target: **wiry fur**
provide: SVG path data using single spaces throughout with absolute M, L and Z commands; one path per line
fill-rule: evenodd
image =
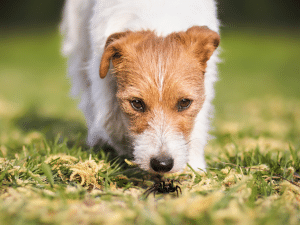
M 108 143 L 120 154 L 133 154 L 135 160 L 143 169 L 151 171 L 149 164 L 149 159 L 157 154 L 167 153 L 174 158 L 174 167 L 170 172 L 180 171 L 188 163 L 194 168 L 205 169 L 204 150 L 208 137 L 209 121 L 212 111 L 211 102 L 214 96 L 213 84 L 216 80 L 217 69 L 215 64 L 218 62 L 217 53 L 213 51 L 218 43 L 212 42 L 218 39 L 210 31 L 214 31 L 218 33 L 219 25 L 216 14 L 216 8 L 214 0 L 90 0 L 68 0 L 65 5 L 63 22 L 61 27 L 64 37 L 63 53 L 69 57 L 69 73 L 73 81 L 72 93 L 81 98 L 80 107 L 83 111 L 87 120 L 88 134 L 87 143 L 92 146 L 98 143 Z M 177 114 L 168 110 L 176 100 L 174 94 L 178 89 L 182 90 L 186 96 L 189 89 L 195 99 L 190 114 Z M 137 118 L 126 102 L 135 94 L 149 99 L 152 111 Z M 116 49 L 120 50 L 129 59 L 114 57 Z M 188 29 L 194 25 L 201 26 L 207 26 L 210 30 L 201 29 Z M 167 88 L 173 82 L 177 89 Z M 208 50 L 203 51 L 203 46 L 207 46 Z M 179 82 L 186 86 L 176 86 Z M 195 75 L 202 73 L 203 77 Z M 152 96 L 158 96 L 156 101 Z M 138 48 L 135 43 L 140 44 Z

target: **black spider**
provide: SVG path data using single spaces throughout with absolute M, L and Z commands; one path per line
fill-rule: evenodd
M 146 199 L 152 192 L 154 194 L 154 198 L 156 193 L 168 193 L 177 191 L 176 192 L 178 198 L 178 189 L 182 195 L 182 193 L 181 189 L 178 185 L 174 186 L 173 181 L 174 183 L 174 180 L 170 180 L 168 178 L 166 182 L 164 181 L 155 182 L 149 189 L 144 192 L 144 195 L 146 195 Z

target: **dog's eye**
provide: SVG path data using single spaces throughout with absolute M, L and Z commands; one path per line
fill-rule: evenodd
M 131 100 L 130 102 L 133 109 L 140 112 L 145 112 L 145 104 L 142 100 L 138 99 L 133 99 L 135 100 Z
M 179 112 L 180 112 L 189 108 L 192 102 L 192 100 L 186 99 L 182 99 L 178 102 L 177 107 Z

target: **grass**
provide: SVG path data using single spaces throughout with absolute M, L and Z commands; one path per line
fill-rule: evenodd
M 0 64 L 0 224 L 183 224 L 299 224 L 300 216 L 300 143 L 300 91 L 299 67 L 300 50 L 299 31 L 283 29 L 224 29 L 222 33 L 222 56 L 224 63 L 220 64 L 220 81 L 216 85 L 216 116 L 212 133 L 215 138 L 210 141 L 206 149 L 207 171 L 196 173 L 188 167 L 183 173 L 168 175 L 180 181 L 183 193 L 178 199 L 175 194 L 151 196 L 146 199 L 141 195 L 152 183 L 148 175 L 129 165 L 98 148 L 90 149 L 84 144 L 86 132 L 83 115 L 76 109 L 76 102 L 68 97 L 70 86 L 65 76 L 66 62 L 59 54 L 60 39 L 57 31 L 52 28 L 31 30 L 21 29 L 9 30 L 0 33 L 0 51 L 2 52 Z

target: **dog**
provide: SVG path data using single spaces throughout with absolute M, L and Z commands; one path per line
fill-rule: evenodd
M 116 150 L 118 154 L 133 156 L 135 162 L 142 169 L 154 174 L 174 173 L 182 170 L 186 167 L 187 163 L 196 170 L 205 170 L 204 148 L 208 140 L 210 123 L 213 108 L 211 102 L 214 97 L 213 83 L 217 80 L 218 47 L 220 40 L 216 4 L 213 0 L 68 0 L 64 7 L 61 29 L 64 38 L 62 51 L 68 58 L 68 73 L 72 80 L 72 95 L 80 97 L 79 107 L 84 113 L 88 129 L 87 143 L 91 146 L 108 144 Z

